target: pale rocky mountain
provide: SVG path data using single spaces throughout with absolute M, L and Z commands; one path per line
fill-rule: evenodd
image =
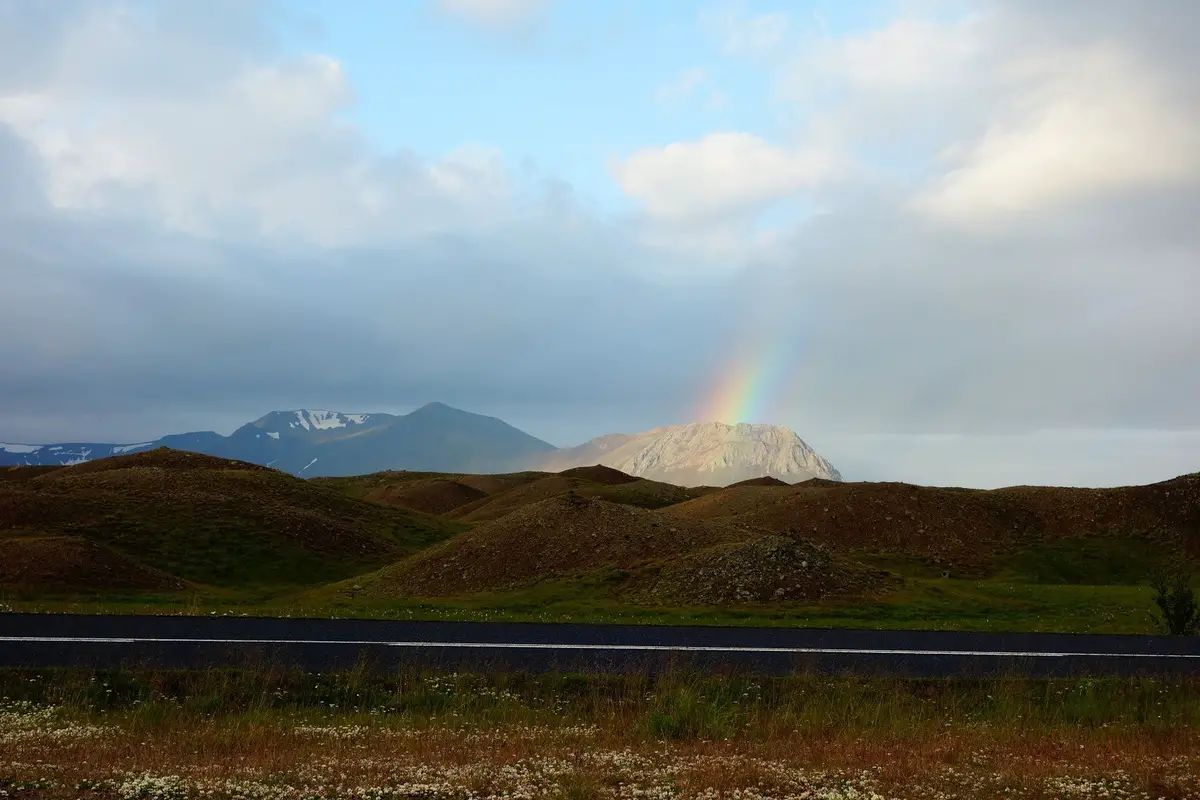
M 635 476 L 686 486 L 724 486 L 744 480 L 768 476 L 792 483 L 814 478 L 841 480 L 840 474 L 827 460 L 815 452 L 794 432 L 785 426 L 762 424 L 695 423 L 686 425 L 664 427 L 638 434 L 609 434 L 576 447 L 557 451 L 539 463 L 539 468 L 556 471 L 582 466 L 601 464 Z

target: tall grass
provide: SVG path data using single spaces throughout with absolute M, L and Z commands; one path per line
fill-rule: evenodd
M 282 800 L 415 797 L 461 800 L 570 797 L 657 800 L 728 797 L 863 800 L 870 798 L 1024 798 L 1101 797 L 1111 800 L 1200 797 L 1200 681 L 1187 679 L 995 680 L 917 680 L 799 676 L 777 678 L 676 672 L 620 676 L 580 675 L 384 673 L 364 668 L 321 674 L 265 669 L 197 671 L 0 670 L 0 797 L 85 798 L 92 800 Z
M 188 716 L 286 716 L 393 724 L 508 725 L 594 725 L 624 737 L 646 740 L 744 739 L 761 741 L 795 732 L 911 736 L 951 726 L 980 726 L 1014 733 L 1065 729 L 1136 729 L 1148 734 L 1200 730 L 1200 679 L 1101 678 L 1040 680 L 1019 677 L 986 679 L 916 679 L 802 676 L 771 678 L 734 674 L 718 676 L 680 671 L 627 675 L 444 674 L 416 671 L 386 673 L 361 668 L 332 674 L 279 669 L 186 671 L 180 670 L 101 671 L 0 669 L 0 698 L 65 708 L 84 716 L 115 715 L 150 724 Z

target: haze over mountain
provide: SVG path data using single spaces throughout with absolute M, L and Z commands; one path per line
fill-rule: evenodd
M 0 465 L 69 465 L 104 457 L 165 447 L 261 464 L 304 477 L 353 475 L 400 469 L 448 472 L 499 472 L 512 469 L 530 458 L 554 451 L 554 447 L 495 418 L 467 412 L 434 402 L 405 415 L 345 413 L 312 409 L 272 412 L 235 430 L 229 437 L 208 431 L 170 435 L 148 442 L 121 445 L 85 443 L 40 445 L 0 444 Z
M 601 464 L 631 475 L 683 486 L 724 486 L 747 479 L 769 476 L 791 483 L 814 478 L 841 480 L 841 475 L 826 459 L 816 453 L 789 427 L 778 425 L 740 423 L 735 425 L 713 422 L 663 427 L 637 434 L 613 434 L 597 438 L 576 447 L 560 450 L 541 462 L 542 468 L 558 471 L 578 466 Z

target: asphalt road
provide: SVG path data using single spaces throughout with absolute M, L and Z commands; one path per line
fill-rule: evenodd
M 50 667 L 77 666 L 97 668 L 142 667 L 286 666 L 310 670 L 348 669 L 364 662 L 387 670 L 406 665 L 446 669 L 621 672 L 675 668 L 781 674 L 796 672 L 876 674 L 915 676 L 1200 674 L 1200 637 L 1178 637 L 762 628 L 339 620 L 227 617 L 0 614 L 0 666 Z

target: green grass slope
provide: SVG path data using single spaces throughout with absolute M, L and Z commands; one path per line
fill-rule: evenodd
M 194 582 L 218 586 L 305 585 L 330 581 L 389 563 L 457 532 L 461 526 L 409 511 L 368 503 L 264 467 L 163 448 L 55 470 L 28 480 L 0 482 L 0 533 L 27 530 L 74 537 L 108 547 L 146 566 Z
M 839 593 L 864 593 L 877 587 L 865 569 L 846 564 L 828 549 L 719 522 L 666 519 L 653 512 L 571 492 L 541 500 L 484 524 L 353 584 L 368 598 L 449 596 L 501 590 L 556 580 L 594 582 L 598 572 L 612 576 L 612 589 L 638 601 L 710 605 L 722 603 L 812 599 Z

